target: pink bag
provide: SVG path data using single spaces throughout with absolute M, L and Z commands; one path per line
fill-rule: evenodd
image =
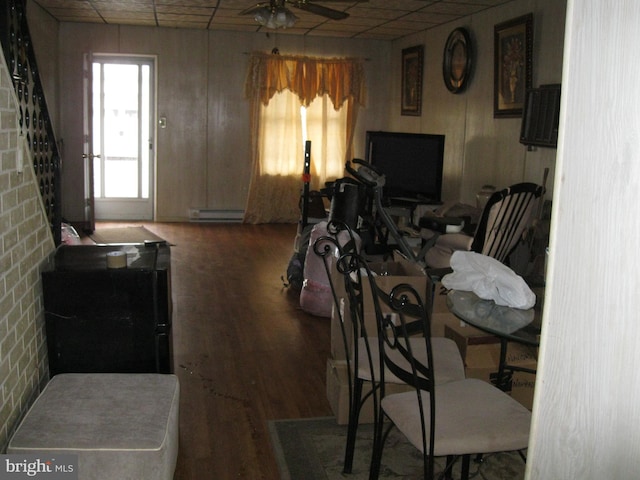
M 327 234 L 327 222 L 323 221 L 315 225 L 312 229 L 306 255 L 303 273 L 303 283 L 300 296 L 300 306 L 304 311 L 313 315 L 330 318 L 334 301 L 329 281 L 324 263 L 325 259 L 314 252 L 314 245 L 317 239 Z M 328 262 L 333 262 L 328 266 L 333 268 L 333 263 L 337 258 L 337 251 L 335 256 L 326 257 Z M 359 239 L 355 238 L 358 247 L 359 249 Z M 347 235 L 345 231 L 343 235 Z

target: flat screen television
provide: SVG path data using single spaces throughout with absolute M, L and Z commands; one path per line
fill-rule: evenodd
M 437 134 L 422 134 L 376 131 L 367 131 L 365 160 L 386 176 L 386 181 L 383 191 L 385 198 L 390 199 L 394 198 L 416 200 L 421 202 L 437 204 L 441 203 L 443 167 L 445 136 Z

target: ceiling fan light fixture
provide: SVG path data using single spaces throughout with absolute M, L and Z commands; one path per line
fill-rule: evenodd
M 277 6 L 272 8 L 266 6 L 257 10 L 254 15 L 254 18 L 257 23 L 271 29 L 284 28 L 289 28 L 295 25 L 295 24 L 298 19 L 299 18 L 286 8 L 281 6 Z

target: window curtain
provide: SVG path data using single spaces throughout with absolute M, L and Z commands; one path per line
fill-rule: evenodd
M 342 175 L 345 161 L 352 157 L 352 143 L 358 108 L 364 104 L 365 94 L 364 69 L 361 61 L 354 59 L 328 59 L 255 53 L 251 55 L 245 90 L 251 109 L 251 137 L 252 175 L 244 219 L 245 223 L 294 223 L 299 219 L 304 157 L 304 146 L 300 106 L 306 107 L 308 138 L 312 142 L 311 165 L 311 189 L 318 189 L 328 180 L 332 180 Z

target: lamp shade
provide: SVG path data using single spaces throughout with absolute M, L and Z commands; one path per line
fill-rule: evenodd
M 295 25 L 298 17 L 285 7 L 279 6 L 271 8 L 266 6 L 257 10 L 254 15 L 254 18 L 257 23 L 271 29 L 284 28 L 289 28 Z

